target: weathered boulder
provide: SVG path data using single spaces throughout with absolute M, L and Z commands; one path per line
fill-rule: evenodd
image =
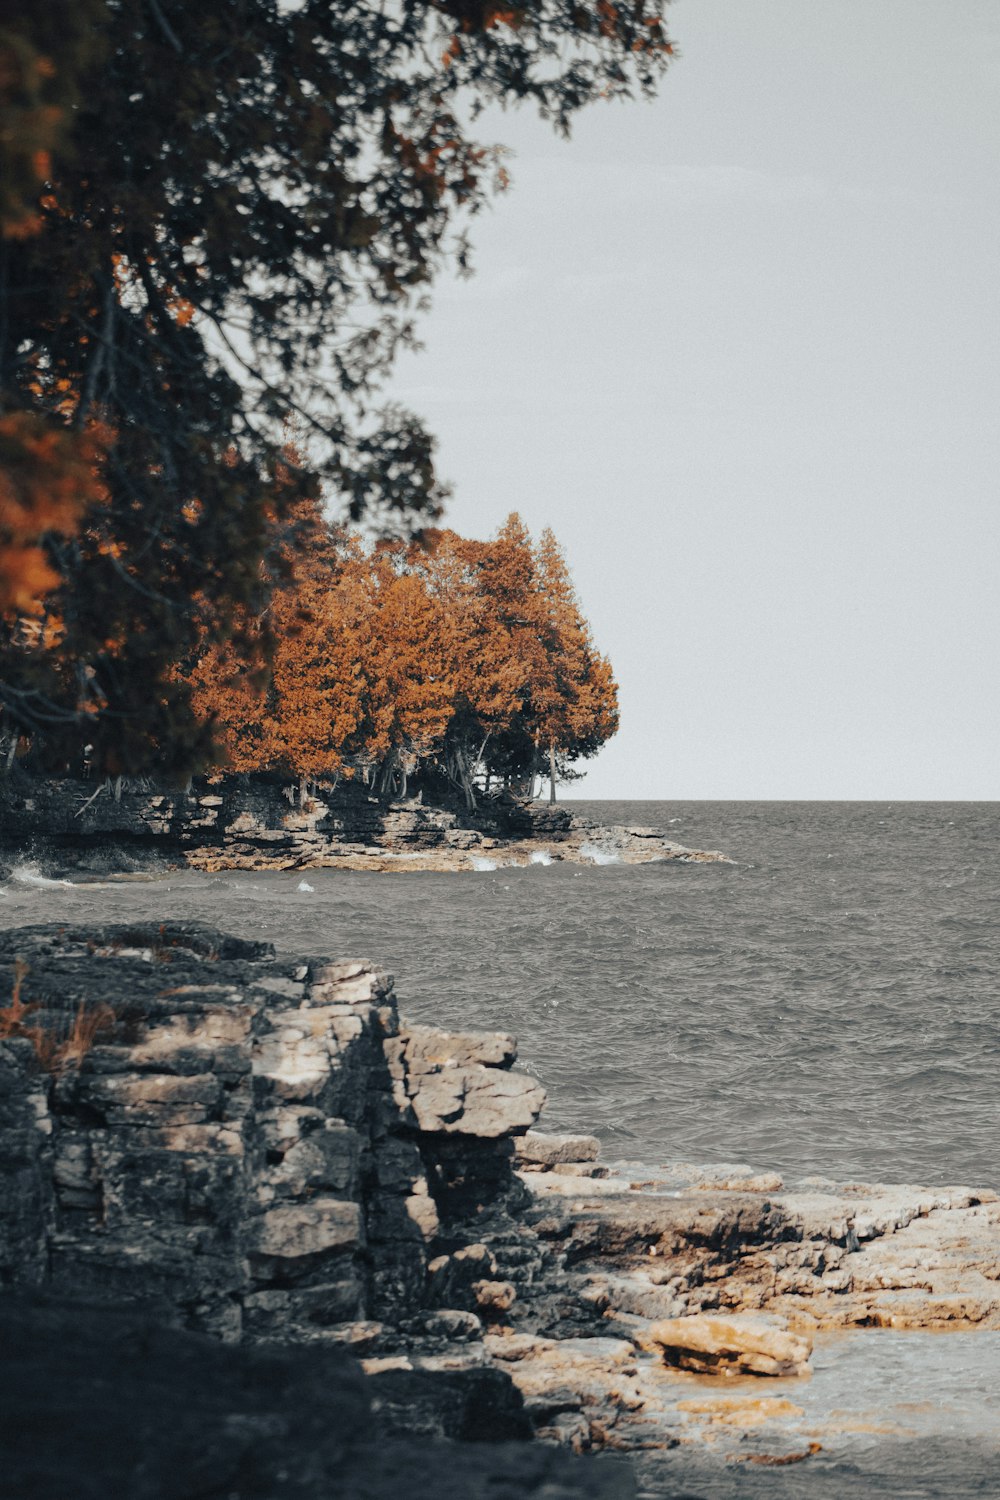
M 749 1374 L 772 1376 L 800 1375 L 806 1373 L 812 1342 L 808 1336 L 791 1332 L 785 1319 L 759 1314 L 736 1314 L 725 1315 L 696 1315 L 653 1322 L 646 1332 L 646 1341 L 660 1349 L 666 1363 L 703 1374 L 722 1375 Z
M 516 1056 L 516 1043 L 512 1037 L 488 1033 L 449 1034 L 429 1026 L 405 1026 L 397 1036 L 386 1041 L 384 1049 L 400 1106 L 409 1108 L 421 1133 L 453 1133 L 493 1140 L 530 1127 L 537 1120 L 545 1101 L 545 1091 L 530 1075 L 508 1071 Z
M 519 1164 L 551 1167 L 557 1164 L 589 1163 L 597 1160 L 600 1153 L 600 1144 L 596 1137 L 585 1135 L 552 1135 L 530 1130 L 516 1140 L 515 1152 Z

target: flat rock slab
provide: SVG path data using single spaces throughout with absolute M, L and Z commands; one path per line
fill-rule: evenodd
M 534 1131 L 529 1131 L 516 1142 L 516 1157 L 520 1163 L 545 1166 L 568 1163 L 595 1162 L 600 1152 L 600 1144 L 596 1137 L 588 1135 L 552 1135 Z
M 710 1375 L 750 1374 L 776 1377 L 806 1374 L 813 1341 L 806 1336 L 791 1332 L 785 1320 L 764 1315 L 735 1314 L 718 1316 L 703 1314 L 653 1322 L 647 1331 L 647 1341 L 661 1350 L 665 1362 L 676 1367 Z

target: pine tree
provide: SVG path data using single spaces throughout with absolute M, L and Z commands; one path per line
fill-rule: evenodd
M 547 751 L 551 802 L 556 800 L 557 765 L 560 757 L 566 762 L 593 755 L 618 729 L 617 687 L 608 661 L 596 651 L 588 624 L 581 611 L 565 557 L 551 529 L 544 530 L 536 554 L 538 582 L 546 619 L 544 664 L 533 685 L 532 708 L 540 747 Z

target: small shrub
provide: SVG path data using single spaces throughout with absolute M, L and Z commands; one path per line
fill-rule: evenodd
M 67 1024 L 60 1024 L 59 1017 L 45 1025 L 28 1019 L 36 1016 L 40 1008 L 37 1003 L 25 1003 L 22 997 L 22 988 L 30 967 L 22 960 L 16 959 L 14 969 L 14 980 L 10 1004 L 0 1009 L 0 1039 L 19 1037 L 30 1041 L 42 1068 L 53 1076 L 59 1076 L 73 1067 L 78 1067 L 101 1033 L 106 1031 L 115 1021 L 114 1011 L 104 1002 L 91 1006 L 80 1000 L 75 1016 Z

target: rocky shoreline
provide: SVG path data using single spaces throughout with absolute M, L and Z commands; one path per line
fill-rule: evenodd
M 433 806 L 418 799 L 384 802 L 355 782 L 300 798 L 298 787 L 267 777 L 225 777 L 202 782 L 183 792 L 63 779 L 8 786 L 0 797 L 0 861 L 23 860 L 26 849 L 52 873 L 79 875 L 162 870 L 184 866 L 210 871 L 320 869 L 379 872 L 460 871 L 537 863 L 646 863 L 655 861 L 726 862 L 722 853 L 689 849 L 663 838 L 656 829 L 639 826 L 605 826 L 574 816 L 567 807 L 526 802 L 504 795 L 485 800 L 480 807 Z
M 215 1458 L 225 1493 L 239 1493 L 239 1466 L 270 1477 L 249 1493 L 320 1497 L 394 1495 L 405 1472 L 413 1495 L 632 1496 L 638 1471 L 652 1494 L 670 1494 L 671 1454 L 714 1444 L 736 1463 L 810 1463 L 844 1420 L 809 1412 L 795 1397 L 823 1340 L 852 1333 L 878 1347 L 879 1331 L 1000 1329 L 1000 1204 L 991 1192 L 806 1181 L 792 1186 L 741 1165 L 634 1172 L 601 1164 L 596 1139 L 537 1133 L 545 1092 L 517 1066 L 513 1037 L 409 1025 L 399 1014 L 392 979 L 367 962 L 277 957 L 271 948 L 189 924 L 98 929 L 21 928 L 0 934 L 0 1158 L 5 1179 L 0 1211 L 0 1318 L 7 1331 L 5 1389 L 80 1410 L 81 1367 L 59 1351 L 110 1342 L 129 1388 L 104 1394 L 142 1405 L 136 1349 L 155 1348 L 166 1372 L 203 1367 L 228 1395 L 199 1414 L 173 1393 L 179 1431 Z M 155 1474 L 134 1494 L 185 1497 L 210 1492 L 171 1473 L 173 1488 Z M 52 1442 L 49 1482 L 12 1493 L 43 1494 L 81 1455 Z M 88 1442 L 84 1419 L 67 1422 L 68 1446 Z M 18 1456 L 17 1397 L 3 1443 Z

